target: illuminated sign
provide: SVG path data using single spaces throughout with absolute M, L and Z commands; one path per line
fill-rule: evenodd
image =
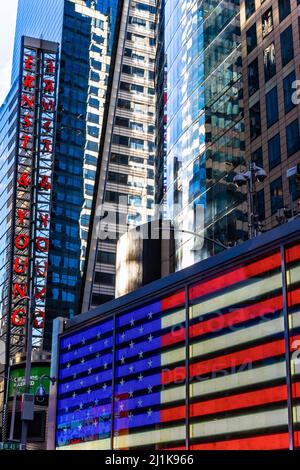
M 13 276 L 11 288 L 12 302 L 12 314 L 11 321 L 14 328 L 22 332 L 29 314 L 29 308 L 32 313 L 35 336 L 41 337 L 44 326 L 46 287 L 47 279 L 51 206 L 54 154 L 55 120 L 57 77 L 57 45 L 52 43 L 24 38 L 20 83 L 19 114 L 17 152 L 17 173 L 15 195 L 14 233 L 13 248 Z
M 50 382 L 48 378 L 42 379 L 43 376 L 49 376 L 50 372 L 50 365 L 33 365 L 31 369 L 30 381 L 30 385 L 31 391 L 36 397 L 38 402 L 39 398 L 38 394 L 40 387 L 43 387 L 43 398 L 49 395 Z M 11 399 L 14 395 L 14 387 L 16 383 L 17 388 L 17 392 L 20 397 L 25 391 L 25 367 L 21 367 L 11 370 L 10 375 L 11 380 L 9 384 L 9 396 Z

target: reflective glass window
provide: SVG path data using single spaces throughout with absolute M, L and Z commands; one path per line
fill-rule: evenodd
M 270 171 L 272 169 L 281 163 L 281 154 L 280 141 L 280 137 L 279 133 L 278 133 L 268 141 L 268 151 L 269 167 Z
M 292 122 L 286 127 L 286 138 L 287 152 L 288 156 L 290 156 L 300 149 L 300 142 L 299 127 L 299 123 L 298 119 L 297 119 Z
M 266 106 L 267 122 L 267 126 L 269 127 L 273 125 L 278 119 L 278 101 L 277 92 L 277 88 L 276 86 L 270 90 L 266 95 Z

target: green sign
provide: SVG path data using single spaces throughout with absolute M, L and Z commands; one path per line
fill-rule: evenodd
M 13 451 L 21 450 L 22 448 L 22 444 L 18 442 L 0 442 L 0 450 Z
M 49 379 L 43 379 L 41 382 L 41 376 L 45 375 L 49 376 L 50 372 L 50 366 L 35 366 L 33 365 L 31 369 L 30 384 L 30 393 L 38 396 L 40 387 L 42 386 L 45 397 L 49 395 L 50 382 Z M 16 382 L 18 395 L 22 395 L 25 391 L 25 368 L 17 368 L 11 370 L 10 375 L 11 379 Z M 14 383 L 10 380 L 9 387 L 9 396 L 11 399 L 14 395 Z

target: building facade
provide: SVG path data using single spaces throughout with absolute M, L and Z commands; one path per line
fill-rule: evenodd
M 193 450 L 273 450 L 299 448 L 299 341 L 300 221 L 296 220 L 257 238 L 149 285 L 80 316 L 66 324 L 63 320 L 58 319 L 54 326 L 51 373 L 58 378 L 58 385 L 52 389 L 50 401 L 48 448 L 69 449 L 160 450 L 164 449 Z
M 156 47 L 155 29 L 156 9 L 154 0 L 129 2 L 128 16 L 122 30 L 124 37 L 124 43 L 120 60 L 120 72 L 116 86 L 118 90 L 115 105 L 110 111 L 109 120 L 111 124 L 108 146 L 108 159 L 103 158 L 100 169 L 98 190 L 95 199 L 95 210 L 89 248 L 89 255 L 83 293 L 83 311 L 112 299 L 115 295 L 116 263 L 116 245 L 120 236 L 132 228 L 148 222 L 154 215 L 155 117 L 155 86 L 154 75 Z M 104 216 L 102 222 L 98 219 L 100 215 Z
M 165 93 L 166 101 L 166 119 L 160 118 L 160 126 L 166 125 L 166 157 L 159 146 L 158 160 L 166 158 L 167 172 L 167 186 L 162 204 L 167 206 L 167 217 L 173 221 L 177 232 L 177 243 L 176 256 L 178 269 L 192 264 L 217 252 L 220 248 L 208 238 L 224 244 L 235 243 L 245 238 L 243 207 L 237 207 L 243 203 L 244 197 L 231 185 L 234 168 L 244 160 L 241 48 L 240 25 L 240 4 L 235 1 L 205 1 L 200 4 L 196 1 L 167 1 L 159 4 L 164 14 L 161 38 L 160 50 L 164 50 L 167 84 Z M 197 232 L 207 238 L 202 241 L 187 232 Z M 158 96 L 162 94 L 163 81 L 160 77 L 158 81 Z M 158 128 L 159 142 L 164 132 Z
M 300 16 L 299 3 L 295 0 L 268 0 L 263 2 L 251 0 L 241 1 L 241 25 L 245 119 L 245 125 L 246 161 L 252 161 L 264 168 L 267 173 L 267 179 L 262 183 L 257 183 L 257 212 L 263 224 L 263 229 L 268 229 L 286 221 L 296 214 L 300 192 L 295 177 L 287 178 L 287 170 L 299 164 L 300 141 L 299 134 L 299 115 L 300 111 L 296 82 L 299 78 L 299 20 Z
M 17 114 L 14 110 L 14 100 L 18 90 L 21 43 L 24 34 L 39 38 L 48 38 L 59 43 L 60 49 L 54 171 L 47 284 L 44 347 L 50 349 L 52 322 L 58 311 L 65 317 L 72 317 L 81 312 L 87 266 L 96 264 L 96 270 L 89 285 L 89 302 L 95 305 L 114 297 L 115 263 L 115 245 L 118 238 L 108 239 L 107 243 L 92 245 L 90 233 L 94 228 L 94 215 L 105 200 L 105 209 L 119 216 L 115 203 L 120 195 L 125 195 L 120 218 L 116 222 L 121 232 L 142 220 L 146 222 L 153 212 L 154 176 L 154 68 L 155 44 L 154 31 L 155 11 L 154 2 L 74 0 L 55 0 L 55 6 L 43 0 L 19 0 L 12 74 L 12 89 L 1 110 L 2 127 L 1 158 L 3 171 L 1 211 L 1 255 L 3 259 L 1 266 L 1 311 L 2 325 L 7 321 L 6 297 L 9 280 L 10 216 L 13 189 L 12 176 Z

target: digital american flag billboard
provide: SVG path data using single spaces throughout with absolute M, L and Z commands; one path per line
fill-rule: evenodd
M 175 449 L 205 450 L 256 449 L 289 449 L 291 430 L 288 412 L 288 394 L 292 393 L 294 447 L 299 446 L 300 361 L 294 360 L 300 341 L 300 246 L 296 244 L 287 248 L 285 254 L 286 287 L 283 282 L 282 266 L 283 260 L 281 250 L 276 250 L 238 265 L 225 271 L 189 284 L 185 288 L 146 305 L 115 314 L 63 336 L 60 341 L 60 355 L 57 412 L 57 448 L 62 449 Z M 290 393 L 287 381 L 287 356 L 291 362 L 292 380 Z M 286 307 L 289 313 L 289 333 L 287 342 L 285 315 Z

